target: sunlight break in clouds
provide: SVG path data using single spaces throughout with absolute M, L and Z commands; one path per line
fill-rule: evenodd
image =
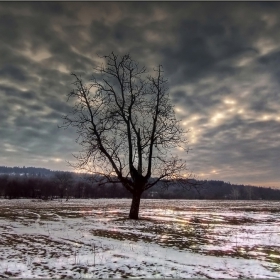
M 224 102 L 226 104 L 232 105 L 236 104 L 236 101 L 228 99 L 225 99 Z
M 220 120 L 221 120 L 226 116 L 222 113 L 216 113 L 211 119 L 212 121 L 216 123 L 217 122 Z

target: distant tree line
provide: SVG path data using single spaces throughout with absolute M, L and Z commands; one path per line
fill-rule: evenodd
M 34 176 L 45 177 L 52 176 L 55 171 L 50 170 L 45 168 L 31 167 L 24 167 L 26 166 L 20 167 L 14 167 L 0 166 L 0 174 L 7 174 L 12 175 L 10 174 L 19 175 Z
M 97 185 L 97 183 L 92 183 L 88 180 L 78 176 L 74 176 L 70 173 L 62 172 L 57 172 L 51 177 L 32 177 L 8 175 L 0 175 L 0 197 L 9 199 L 24 198 L 36 198 L 48 200 L 48 199 L 61 198 L 59 199 L 80 198 L 130 198 L 130 193 L 119 186 L 115 185 Z
M 0 176 L 0 197 L 9 199 L 24 198 L 53 199 L 58 198 L 62 199 L 81 198 L 131 198 L 131 193 L 124 189 L 120 184 L 116 183 L 99 184 L 90 180 L 91 179 L 83 174 L 79 174 L 68 172 L 56 172 L 52 171 L 47 175 L 43 176 L 44 172 L 38 172 L 37 168 L 31 169 L 35 175 L 29 175 L 32 173 L 14 172 L 5 175 L 2 168 L 2 173 Z M 186 185 L 185 189 L 175 184 L 166 189 L 161 182 L 152 189 L 143 194 L 143 198 L 166 199 L 221 199 L 256 200 L 260 199 L 265 200 L 280 200 L 280 190 L 270 188 L 231 184 L 227 182 L 211 180 L 207 181 L 198 181 L 198 187 L 189 189 Z M 22 171 L 17 169 L 12 169 L 15 170 Z
M 280 189 L 276 189 L 265 187 L 261 187 L 246 185 L 240 185 L 232 184 L 228 182 L 213 180 L 205 180 L 203 181 L 198 181 L 199 185 L 197 189 L 191 187 L 188 191 L 182 190 L 181 186 L 174 186 L 163 192 L 160 190 L 161 186 L 156 186 L 153 191 L 152 195 L 156 198 L 177 199 L 219 199 L 242 200 L 280 200 Z

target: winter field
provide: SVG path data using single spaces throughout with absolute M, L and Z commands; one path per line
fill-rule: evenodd
M 272 278 L 280 278 L 280 202 L 266 201 L 210 201 L 188 200 L 141 200 L 140 221 L 127 220 L 131 199 L 111 199 L 55 201 L 43 201 L 26 199 L 18 200 L 1 200 L 0 202 L 0 277 L 37 278 L 122 278 Z

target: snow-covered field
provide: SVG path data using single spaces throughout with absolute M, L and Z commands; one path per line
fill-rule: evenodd
M 67 201 L 33 201 L 29 199 L 15 200 L 2 200 L 0 202 L 0 277 L 49 278 L 119 278 L 123 277 L 152 278 L 280 278 L 280 202 L 264 201 L 209 201 L 187 200 L 142 200 L 140 212 L 141 219 L 137 221 L 127 219 L 131 201 L 126 199 L 71 200 Z

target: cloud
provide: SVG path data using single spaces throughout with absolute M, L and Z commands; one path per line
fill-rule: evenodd
M 80 149 L 75 143 L 75 129 L 65 130 L 58 129 L 58 124 L 62 124 L 61 116 L 68 113 L 71 108 L 66 96 L 72 88 L 71 72 L 80 73 L 85 80 L 90 79 L 93 69 L 103 60 L 97 55 L 104 55 L 114 51 L 120 54 L 129 52 L 132 57 L 151 70 L 159 63 L 163 65 L 165 74 L 169 81 L 170 96 L 175 106 L 177 114 L 185 128 L 190 128 L 189 136 L 191 151 L 186 158 L 190 163 L 190 167 L 197 174 L 208 174 L 208 179 L 217 179 L 243 183 L 266 184 L 273 181 L 279 186 L 279 166 L 277 158 L 280 116 L 279 94 L 280 54 L 279 14 L 280 4 L 276 2 L 173 2 L 82 2 L 24 2 L 18 3 L 1 2 L 0 7 L 0 54 L 1 58 L 0 73 L 0 107 L 1 127 L 0 160 L 2 165 L 34 165 L 63 170 L 67 169 L 64 160 L 71 160 L 71 155 Z

